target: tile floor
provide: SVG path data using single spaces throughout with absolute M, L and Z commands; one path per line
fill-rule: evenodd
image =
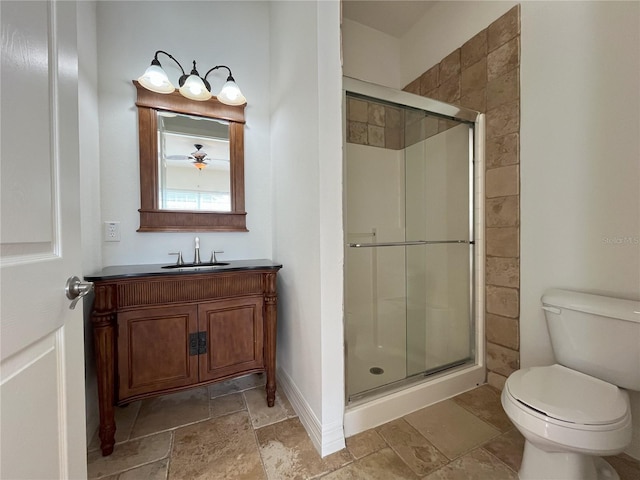
M 347 448 L 324 458 L 320 458 L 287 399 L 279 391 L 274 408 L 267 408 L 264 391 L 264 376 L 250 375 L 223 383 L 134 403 L 117 410 L 116 448 L 110 457 L 101 457 L 97 437 L 89 445 L 88 470 L 90 479 L 126 480 L 195 479 L 247 480 L 260 479 L 275 480 L 320 478 L 324 480 L 417 479 L 440 480 L 444 479 L 477 480 L 516 479 L 522 453 L 523 439 L 502 411 L 498 391 L 485 385 L 347 439 Z M 622 480 L 640 480 L 640 463 L 623 454 L 609 459 L 619 473 Z

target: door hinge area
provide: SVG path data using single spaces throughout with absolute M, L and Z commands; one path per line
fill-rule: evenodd
M 207 334 L 206 330 L 201 332 L 197 332 L 189 334 L 189 356 L 199 355 L 207 353 Z

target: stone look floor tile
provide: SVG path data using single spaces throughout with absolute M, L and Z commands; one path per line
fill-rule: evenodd
M 502 432 L 508 431 L 515 428 L 504 411 L 502 407 L 500 398 L 501 392 L 487 384 L 469 391 L 454 397 L 452 400 L 468 410 L 472 413 L 488 422 Z
M 157 397 L 143 401 L 130 438 L 134 438 L 204 420 L 209 419 L 209 400 L 207 388 L 199 388 Z
M 635 480 L 640 479 L 640 461 L 634 459 L 625 453 L 614 456 L 604 457 L 607 462 L 611 464 L 619 475 L 621 480 Z
M 477 449 L 457 459 L 433 473 L 427 476 L 424 480 L 518 480 L 517 474 L 497 459 L 482 449 Z
M 210 398 L 214 398 L 218 396 L 226 395 L 232 393 L 240 392 L 260 386 L 264 386 L 266 383 L 266 374 L 251 374 L 228 380 L 208 386 Z
M 210 417 L 213 418 L 219 417 L 231 413 L 246 410 L 245 402 L 242 393 L 233 393 L 231 394 L 210 399 Z
M 386 448 L 372 454 L 357 460 L 352 463 L 333 472 L 321 477 L 324 480 L 417 480 L 420 478 L 395 454 L 391 448 Z
M 253 427 L 257 429 L 270 424 L 284 420 L 290 417 L 289 412 L 284 406 L 280 393 L 276 392 L 276 399 L 273 407 L 268 407 L 266 397 L 266 393 L 263 387 L 258 387 L 243 392 L 247 408 L 250 414 Z
M 141 401 L 135 401 L 125 407 L 115 407 L 115 414 L 114 414 L 116 425 L 115 440 L 116 444 L 129 440 L 132 429 L 139 412 Z M 100 441 L 98 435 L 98 430 L 96 430 L 88 447 L 88 451 L 98 450 L 100 447 Z
M 158 461 L 165 458 L 169 455 L 172 432 L 165 432 L 159 434 L 123 443 L 116 446 L 113 453 L 109 456 L 103 457 L 100 451 L 90 452 L 87 459 L 88 467 L 88 478 L 98 478 L 113 474 Z
M 444 465 L 448 462 L 448 459 L 442 454 L 423 436 L 419 433 L 403 419 L 398 420 L 388 423 L 378 428 L 378 431 L 387 443 L 395 452 L 417 475 L 422 476 L 426 475 Z
M 516 428 L 495 438 L 484 444 L 482 448 L 492 454 L 515 471 L 519 470 L 522 461 L 525 439 Z
M 380 450 L 387 447 L 388 445 L 378 433 L 375 429 L 371 429 L 353 436 L 346 439 L 346 446 L 348 450 L 355 459 L 358 459 Z
M 169 460 L 164 458 L 164 460 L 130 470 L 122 473 L 118 478 L 118 480 L 167 480 Z
M 404 417 L 406 421 L 428 439 L 433 445 L 451 460 L 462 454 L 499 435 L 500 432 L 454 402 L 449 399 L 434 405 L 417 411 Z
M 181 428 L 175 431 L 174 445 L 169 468 L 169 479 L 175 479 L 194 480 L 198 479 L 253 480 L 266 479 L 251 423 L 247 412 L 239 412 Z
M 261 455 L 269 480 L 304 479 L 315 477 L 335 470 L 352 461 L 352 457 L 345 449 L 321 459 L 319 455 L 298 418 L 293 418 L 255 430 Z

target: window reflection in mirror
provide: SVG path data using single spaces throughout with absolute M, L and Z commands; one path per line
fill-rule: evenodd
M 158 111 L 158 170 L 159 174 L 158 191 L 159 209 L 174 210 L 226 212 L 231 211 L 231 192 L 229 132 L 229 123 L 221 120 L 171 112 Z

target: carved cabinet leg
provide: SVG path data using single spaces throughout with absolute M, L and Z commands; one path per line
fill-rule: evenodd
M 268 407 L 273 407 L 275 403 L 276 383 L 276 346 L 277 324 L 277 306 L 276 277 L 275 273 L 265 274 L 265 358 L 267 378 L 266 385 L 267 403 Z
M 116 427 L 114 415 L 115 385 L 115 322 L 116 314 L 111 310 L 115 310 L 114 291 L 110 286 L 100 287 L 96 292 L 96 296 L 92 318 L 98 390 L 99 416 L 100 420 L 99 433 L 102 455 L 107 456 L 111 454 L 114 448 Z

